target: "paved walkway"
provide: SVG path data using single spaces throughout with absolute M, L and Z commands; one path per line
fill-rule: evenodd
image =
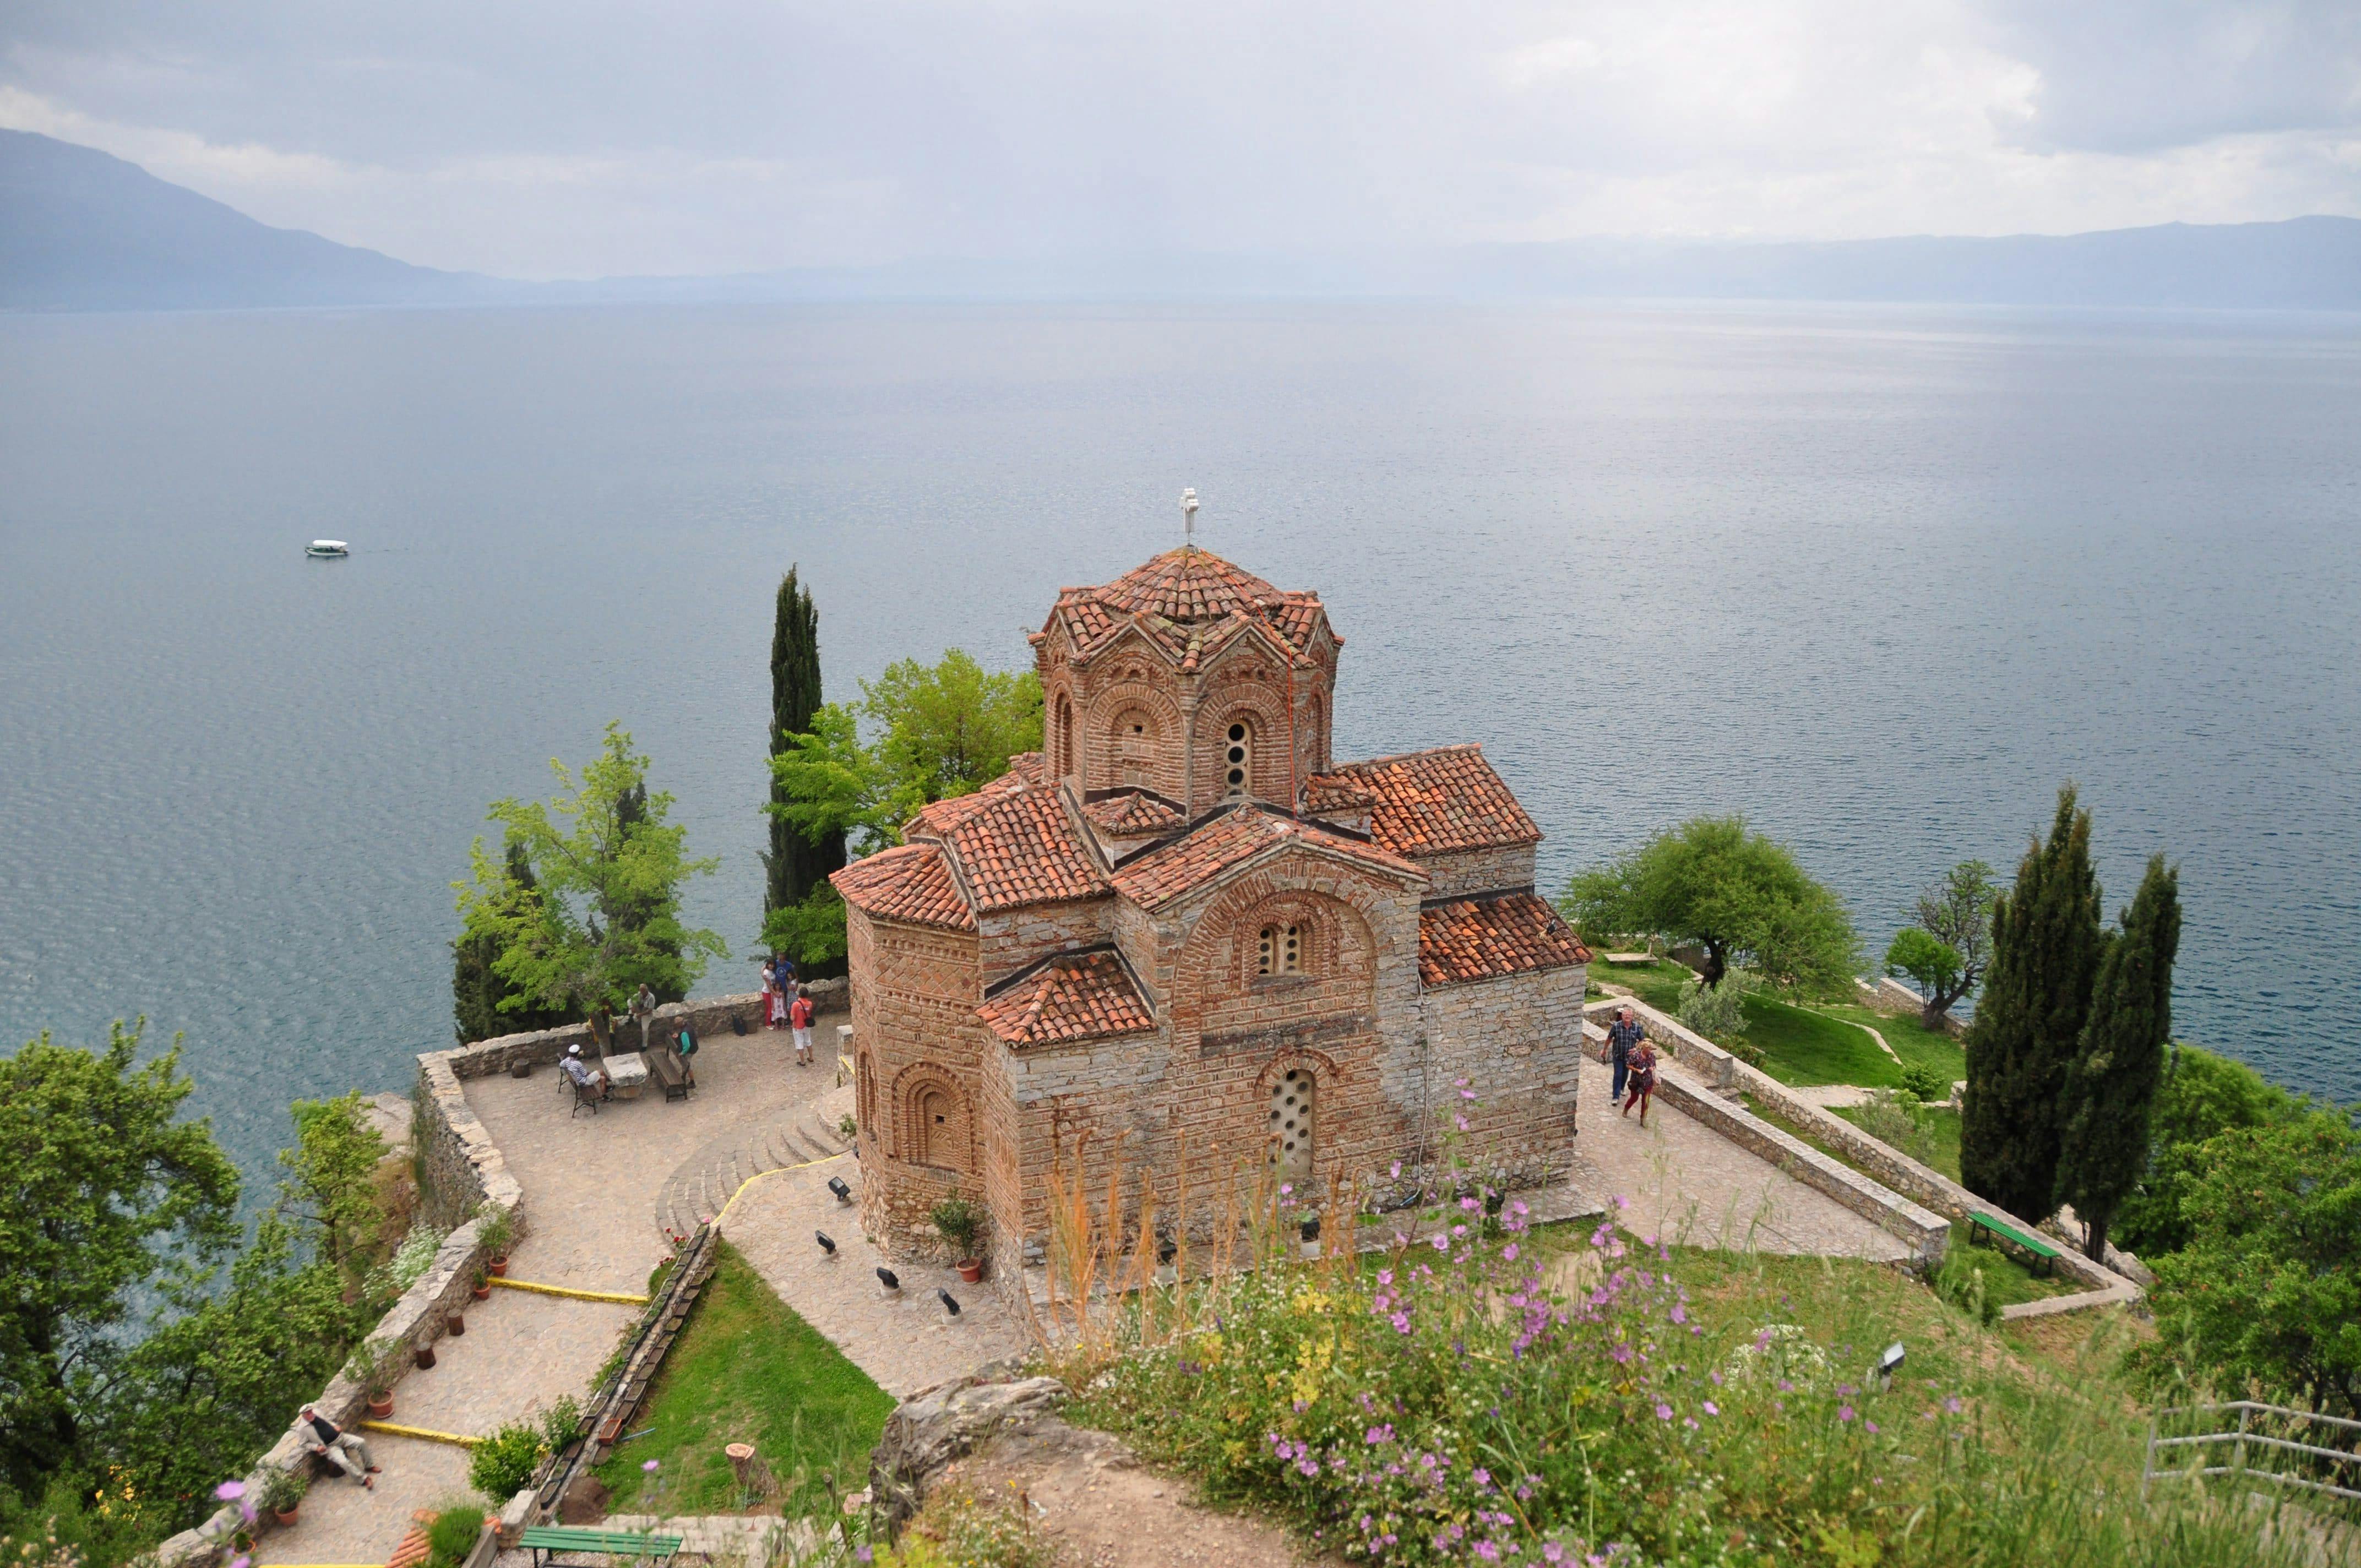
M 524 1190 L 531 1232 L 512 1255 L 511 1277 L 572 1288 L 638 1294 L 671 1250 L 659 1223 L 660 1201 L 698 1220 L 701 1200 L 754 1151 L 774 1145 L 782 1129 L 810 1125 L 814 1101 L 835 1085 L 832 1066 L 795 1069 L 786 1033 L 780 1031 L 710 1039 L 697 1058 L 699 1091 L 687 1101 L 666 1102 L 655 1090 L 571 1118 L 555 1069 L 540 1068 L 531 1079 L 486 1078 L 466 1083 L 467 1097 Z M 497 1288 L 488 1300 L 469 1304 L 464 1335 L 437 1340 L 435 1368 L 411 1371 L 396 1387 L 393 1422 L 477 1437 L 544 1409 L 561 1396 L 588 1397 L 591 1379 L 639 1315 L 631 1307 Z M 383 1472 L 373 1493 L 337 1476 L 314 1482 L 295 1529 L 266 1532 L 255 1555 L 261 1563 L 384 1564 L 418 1509 L 480 1502 L 467 1483 L 468 1451 L 456 1445 L 378 1434 L 368 1438 Z
M 1821 1255 L 1896 1262 L 1910 1255 L 1899 1239 L 1658 1100 L 1653 1104 L 1646 1129 L 1639 1127 L 1637 1110 L 1621 1118 L 1611 1102 L 1612 1069 L 1585 1054 L 1579 1100 L 1578 1146 L 1601 1192 L 1625 1200 L 1620 1226 L 1635 1235 L 1674 1243 L 1775 1253 Z M 1659 1069 L 1668 1076 L 1683 1070 L 1666 1058 Z
M 847 1156 L 761 1179 L 744 1190 L 723 1221 L 723 1233 L 779 1296 L 897 1399 L 1028 1348 L 1030 1336 L 989 1284 L 965 1285 L 950 1267 L 890 1263 L 862 1237 L 856 1207 L 843 1205 L 825 1186 L 830 1177 L 841 1176 L 858 1193 L 859 1163 Z M 899 1292 L 887 1292 L 873 1272 L 881 1264 L 893 1269 L 900 1282 Z M 942 1305 L 937 1289 L 948 1290 L 962 1310 L 955 1320 Z M 817 1244 L 815 1232 L 826 1231 L 838 1246 L 832 1257 Z

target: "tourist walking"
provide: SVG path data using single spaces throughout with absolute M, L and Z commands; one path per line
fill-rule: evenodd
M 1640 1107 L 1640 1125 L 1645 1128 L 1648 1111 L 1653 1091 L 1657 1085 L 1657 1054 L 1652 1043 L 1643 1036 L 1632 1052 L 1629 1063 L 1629 1091 L 1621 1114 L 1627 1115 L 1634 1103 Z
M 1634 1019 L 1631 1007 L 1620 1008 L 1618 1018 L 1609 1030 L 1609 1037 L 1613 1075 L 1611 1102 L 1620 1102 L 1626 1091 L 1630 1057 L 1633 1048 L 1644 1036 L 1644 1033 Z
M 811 1026 L 816 1006 L 808 993 L 798 987 L 790 1015 L 796 1066 L 808 1066 L 813 1063 Z
M 366 1488 L 374 1490 L 373 1477 L 381 1468 L 375 1464 L 364 1440 L 356 1433 L 346 1432 L 318 1412 L 313 1405 L 303 1405 L 292 1428 L 305 1452 L 324 1457 Z

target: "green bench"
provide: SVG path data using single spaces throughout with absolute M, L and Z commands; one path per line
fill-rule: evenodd
M 2037 1275 L 2048 1273 L 2060 1255 L 2058 1249 L 2042 1240 L 1993 1216 L 1971 1210 L 1968 1220 L 1971 1245 L 1974 1244 L 1978 1231 L 1988 1233 L 1996 1245 L 1999 1240 L 2006 1240 L 2033 1254 L 2036 1261 L 2032 1270 Z
M 545 1560 L 560 1553 L 587 1553 L 654 1562 L 668 1561 L 680 1552 L 682 1537 L 558 1527 L 533 1527 L 522 1531 L 520 1543 L 531 1551 L 535 1568 L 541 1568 Z

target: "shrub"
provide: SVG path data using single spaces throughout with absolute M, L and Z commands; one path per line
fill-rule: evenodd
M 1902 1084 L 1911 1096 L 1920 1102 L 1949 1102 L 1951 1081 L 1938 1069 L 1927 1064 L 1907 1064 L 1902 1070 Z
M 555 1400 L 540 1417 L 539 1432 L 545 1451 L 554 1453 L 563 1450 L 577 1436 L 583 1415 L 581 1402 L 573 1395 L 565 1395 Z
M 939 1232 L 961 1258 L 972 1258 L 977 1237 L 982 1228 L 983 1213 L 962 1195 L 954 1193 L 933 1205 L 930 1217 Z
M 1744 997 L 1761 988 L 1761 981 L 1749 971 L 1734 968 L 1726 972 L 1719 985 L 1708 988 L 1697 978 L 1683 983 L 1675 1011 L 1676 1019 L 1686 1028 L 1733 1052 L 1745 1036 L 1747 1023 L 1743 1010 Z
M 264 1485 L 260 1497 L 261 1505 L 274 1512 L 284 1512 L 297 1507 L 308 1489 L 309 1468 L 305 1466 L 299 1469 L 273 1469 Z
M 542 1432 L 527 1421 L 507 1422 L 474 1447 L 469 1471 L 470 1485 L 480 1494 L 501 1504 L 531 1484 L 537 1466 L 546 1452 Z
M 395 1339 L 379 1335 L 368 1340 L 352 1353 L 345 1366 L 346 1376 L 361 1384 L 371 1397 L 382 1398 L 393 1383 L 391 1356 L 396 1345 Z
M 1937 1157 L 1929 1113 L 1920 1109 L 1915 1094 L 1881 1088 L 1852 1112 L 1851 1119 L 1861 1130 L 1920 1163 L 1932 1166 Z
M 455 1568 L 466 1559 L 480 1537 L 486 1515 L 482 1509 L 463 1507 L 443 1509 L 427 1528 L 430 1553 L 427 1568 Z

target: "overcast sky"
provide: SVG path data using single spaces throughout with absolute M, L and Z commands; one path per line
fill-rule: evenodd
M 1320 253 L 1609 235 L 1806 237 L 2064 232 L 2169 221 L 2230 222 L 2361 211 L 2361 0 L 1752 0 L 1528 4 L 1521 0 L 1202 0 L 1129 5 L 1079 0 L 9 0 L 0 7 L 0 124 L 100 147 L 259 217 L 428 264 L 525 277 L 726 272 L 942 257 L 1111 257 L 1167 250 Z

